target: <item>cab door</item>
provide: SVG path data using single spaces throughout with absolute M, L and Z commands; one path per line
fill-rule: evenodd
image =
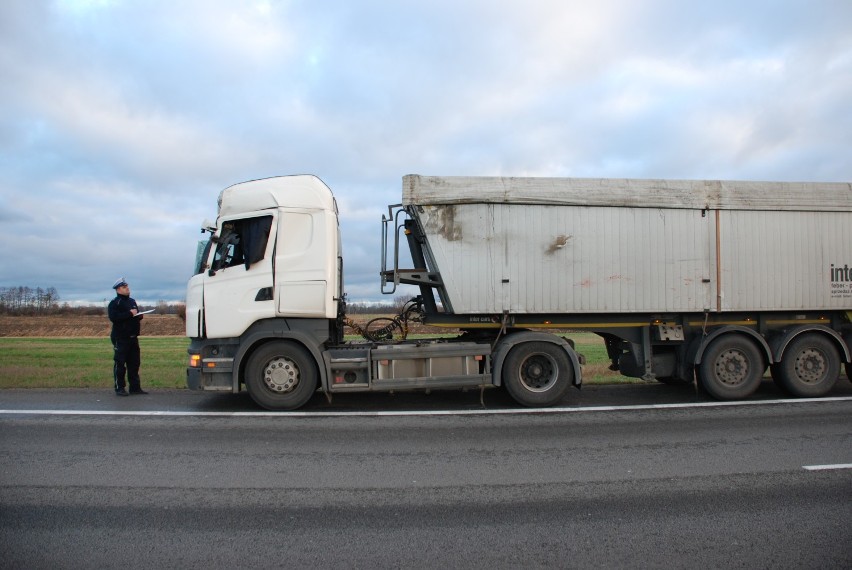
M 239 217 L 221 219 L 209 260 L 210 268 L 204 275 L 203 293 L 204 301 L 204 326 L 207 338 L 228 338 L 239 337 L 250 325 L 259 320 L 276 316 L 273 298 L 273 255 L 276 226 L 276 212 L 265 211 Z

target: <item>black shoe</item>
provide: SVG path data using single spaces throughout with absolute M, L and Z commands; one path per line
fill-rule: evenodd
M 139 390 L 131 390 L 129 393 L 132 395 L 146 395 L 149 393 L 141 389 L 137 389 Z
M 121 390 L 119 390 L 115 391 L 116 396 L 127 396 L 129 395 L 127 391 L 123 389 Z

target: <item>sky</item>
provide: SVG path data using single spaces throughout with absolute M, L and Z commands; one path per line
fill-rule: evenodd
M 113 297 L 112 282 L 124 275 L 139 302 L 182 301 L 192 271 L 202 219 L 215 219 L 218 192 L 234 183 L 276 175 L 315 173 L 334 191 L 339 207 L 349 301 L 382 300 L 379 284 L 381 216 L 400 199 L 404 174 L 811 181 L 852 182 L 852 3 L 847 0 L 450 0 L 230 0 L 1 0 L 0 7 L 0 221 L 6 245 L 0 249 L 0 287 L 55 287 L 63 303 L 101 304 Z

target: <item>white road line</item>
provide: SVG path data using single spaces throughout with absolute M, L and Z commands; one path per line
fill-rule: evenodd
M 828 397 L 820 398 L 724 402 L 707 402 L 616 406 L 498 409 L 494 410 L 484 409 L 450 411 L 446 410 L 424 411 L 296 411 L 284 412 L 262 411 L 224 412 L 185 411 L 132 411 L 110 410 L 78 410 L 0 409 L 0 415 L 115 416 L 186 416 L 209 417 L 299 417 L 308 418 L 331 417 L 440 416 L 551 414 L 567 414 L 576 413 L 682 409 L 697 408 L 717 408 L 751 406 L 788 405 L 807 403 L 824 403 L 852 401 L 852 397 Z
M 810 471 L 833 470 L 852 469 L 852 464 L 836 464 L 832 465 L 817 465 L 803 466 L 803 469 Z

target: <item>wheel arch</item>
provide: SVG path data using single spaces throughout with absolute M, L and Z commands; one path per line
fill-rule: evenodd
M 702 361 L 703 356 L 706 349 L 714 340 L 724 335 L 733 334 L 742 334 L 750 338 L 757 344 L 766 360 L 765 364 L 769 364 L 773 362 L 772 350 L 764 337 L 752 329 L 743 326 L 735 325 L 731 325 L 715 329 L 702 339 L 697 349 L 692 364 L 697 367 Z
M 320 347 L 311 336 L 300 331 L 288 330 L 255 330 L 247 333 L 241 340 L 240 347 L 234 358 L 232 381 L 234 393 L 241 391 L 240 386 L 243 382 L 246 366 L 252 354 L 261 347 L 271 342 L 285 340 L 292 341 L 304 348 L 312 357 L 318 374 L 319 384 L 323 391 L 327 391 L 327 373 Z
M 852 335 L 845 339 L 836 331 L 824 325 L 816 324 L 811 325 L 801 325 L 785 331 L 783 333 L 772 339 L 771 344 L 773 362 L 781 362 L 784 353 L 788 347 L 795 339 L 804 334 L 814 332 L 822 334 L 829 338 L 838 350 L 843 364 L 852 362 L 850 355 L 849 343 L 852 342 Z
M 566 339 L 552 334 L 529 331 L 520 331 L 510 333 L 499 340 L 492 354 L 492 379 L 495 386 L 502 386 L 502 370 L 504 361 L 513 347 L 529 342 L 544 342 L 561 347 L 566 353 L 573 368 L 574 376 L 573 384 L 579 387 L 582 383 L 582 371 L 579 358 L 575 351 Z

